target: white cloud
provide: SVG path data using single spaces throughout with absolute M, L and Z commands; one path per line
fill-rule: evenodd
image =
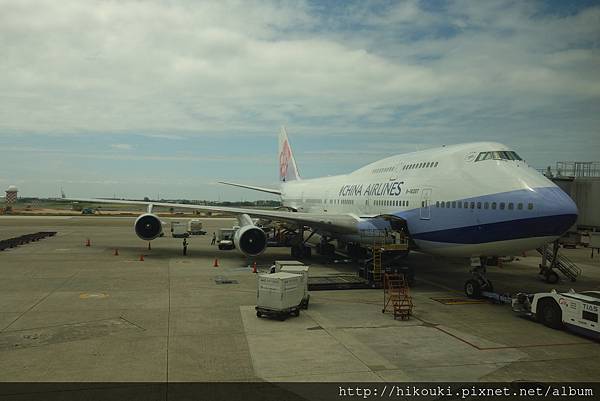
M 117 144 L 111 144 L 110 147 L 114 149 L 121 150 L 129 150 L 133 149 L 133 146 L 129 144 L 121 143 Z
M 383 10 L 362 2 L 348 6 L 340 18 L 345 24 L 367 26 L 368 30 L 342 28 L 339 24 L 324 30 L 324 23 L 337 19 L 337 15 L 316 12 L 303 2 L 182 2 L 92 1 L 66 0 L 59 6 L 53 1 L 0 2 L 1 87 L 0 132 L 74 133 L 93 132 L 136 133 L 210 134 L 226 131 L 257 132 L 289 120 L 302 124 L 305 119 L 319 119 L 331 124 L 340 119 L 349 127 L 358 116 L 373 124 L 397 124 L 398 108 L 419 106 L 445 97 L 448 104 L 465 102 L 466 97 L 494 99 L 519 98 L 511 107 L 520 110 L 543 109 L 558 96 L 597 100 L 600 96 L 600 81 L 597 77 L 598 52 L 583 45 L 599 34 L 597 7 L 569 17 L 534 16 L 535 6 L 529 3 L 451 2 L 446 14 L 423 10 L 416 1 L 401 2 Z M 459 31 L 450 37 L 432 34 L 447 25 Z
M 162 142 L 160 150 L 147 144 L 171 139 L 175 148 L 191 136 L 239 138 L 275 135 L 279 125 L 286 124 L 292 137 L 311 136 L 310 142 L 324 135 L 344 141 L 344 148 L 324 151 L 329 157 L 296 149 L 297 157 L 310 160 L 305 169 L 329 169 L 337 161 L 348 163 L 346 153 L 358 152 L 351 160 L 357 167 L 386 151 L 393 153 L 458 142 L 493 139 L 528 152 L 544 163 L 577 157 L 592 158 L 600 151 L 598 140 L 600 87 L 598 39 L 600 35 L 600 6 L 566 14 L 547 12 L 547 4 L 532 2 L 495 2 L 447 1 L 434 9 L 417 0 L 386 2 L 221 1 L 217 2 L 159 1 L 40 0 L 0 1 L 0 151 L 23 149 L 24 158 L 55 154 L 70 164 L 55 166 L 57 177 L 64 171 L 82 171 L 83 160 L 147 161 L 140 171 L 150 171 L 158 162 L 189 161 L 208 171 L 211 161 L 227 161 L 228 148 L 209 156 L 175 152 Z M 99 149 L 82 149 L 81 144 L 60 148 L 26 140 L 31 134 L 48 135 L 48 143 L 65 135 L 110 135 Z M 244 174 L 254 175 L 253 165 L 265 164 L 264 150 L 248 149 L 248 155 L 235 158 L 252 164 Z M 367 152 L 356 151 L 365 146 L 365 137 L 372 138 Z M 540 148 L 540 143 L 554 151 Z

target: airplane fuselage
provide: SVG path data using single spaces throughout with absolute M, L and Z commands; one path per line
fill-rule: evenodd
M 505 145 L 491 142 L 479 142 L 445 147 L 394 156 L 372 163 L 349 174 L 315 179 L 291 181 L 282 183 L 281 196 L 283 205 L 300 213 L 354 214 L 360 220 L 356 234 L 335 235 L 343 240 L 363 243 L 373 241 L 366 233 L 370 229 L 391 230 L 389 217 L 394 217 L 405 221 L 410 236 L 421 250 L 429 253 L 456 256 L 495 255 L 508 255 L 535 248 L 555 239 L 573 225 L 577 217 L 577 209 L 573 201 L 557 186 L 522 160 Z

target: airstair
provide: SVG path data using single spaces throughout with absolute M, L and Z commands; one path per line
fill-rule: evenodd
M 400 319 L 405 320 L 409 319 L 412 313 L 413 305 L 412 299 L 407 281 L 402 273 L 385 273 L 383 277 L 384 285 L 384 303 L 382 313 L 389 312 L 393 312 L 394 319 Z
M 397 236 L 390 236 L 388 240 L 382 242 L 374 241 L 372 246 L 370 247 L 372 256 L 370 261 L 372 264 L 372 270 L 367 272 L 366 278 L 367 278 L 373 283 L 375 287 L 381 288 L 383 274 L 387 271 L 383 261 L 385 252 L 392 252 L 390 253 L 408 251 L 409 249 L 408 237 L 404 235 L 399 235 Z M 365 265 L 369 266 L 369 259 Z
M 549 247 L 542 247 L 536 250 L 551 264 L 549 265 L 552 266 L 559 270 L 563 275 L 569 279 L 574 282 L 581 273 L 581 268 L 580 268 L 565 256 L 558 253 L 558 250 L 556 253 L 556 259 L 554 262 L 554 251 Z

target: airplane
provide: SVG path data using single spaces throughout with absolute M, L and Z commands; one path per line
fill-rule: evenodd
M 243 208 L 106 199 L 64 198 L 75 201 L 147 205 L 147 212 L 135 219 L 134 230 L 140 239 L 150 241 L 162 235 L 162 222 L 151 210 L 155 206 L 195 209 L 212 212 L 224 212 L 236 215 L 240 228 L 234 233 L 234 243 L 237 250 L 250 258 L 262 254 L 268 245 L 265 232 L 254 224 L 253 217 L 297 226 L 302 236 L 304 227 L 322 236 L 322 249 L 335 252 L 332 240 L 352 254 L 376 243 L 389 243 L 398 233 L 410 237 L 410 249 L 441 256 L 477 258 L 484 260 L 488 257 L 519 254 L 556 240 L 574 224 L 578 215 L 577 207 L 571 198 L 550 180 L 527 164 L 517 153 L 503 144 L 492 142 L 477 142 L 446 146 L 388 157 L 372 163 L 347 174 L 309 179 L 301 179 L 285 127 L 281 127 L 279 135 L 279 188 L 268 188 L 230 182 L 220 183 L 281 196 L 282 210 L 262 210 Z M 467 296 L 477 296 L 482 290 L 493 288 L 485 274 L 485 267 L 475 264 L 474 277 L 464 285 Z M 301 241 L 292 247 L 292 256 L 303 256 L 306 248 Z

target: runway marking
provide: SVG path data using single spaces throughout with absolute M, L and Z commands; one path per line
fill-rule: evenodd
M 80 300 L 81 299 L 91 299 L 96 298 L 100 299 L 109 297 L 109 295 L 105 293 L 83 293 L 79 295 Z
M 431 299 L 440 303 L 444 305 L 457 305 L 480 304 L 486 304 L 491 303 L 487 300 L 475 299 L 465 298 L 443 297 L 437 298 L 432 296 Z

